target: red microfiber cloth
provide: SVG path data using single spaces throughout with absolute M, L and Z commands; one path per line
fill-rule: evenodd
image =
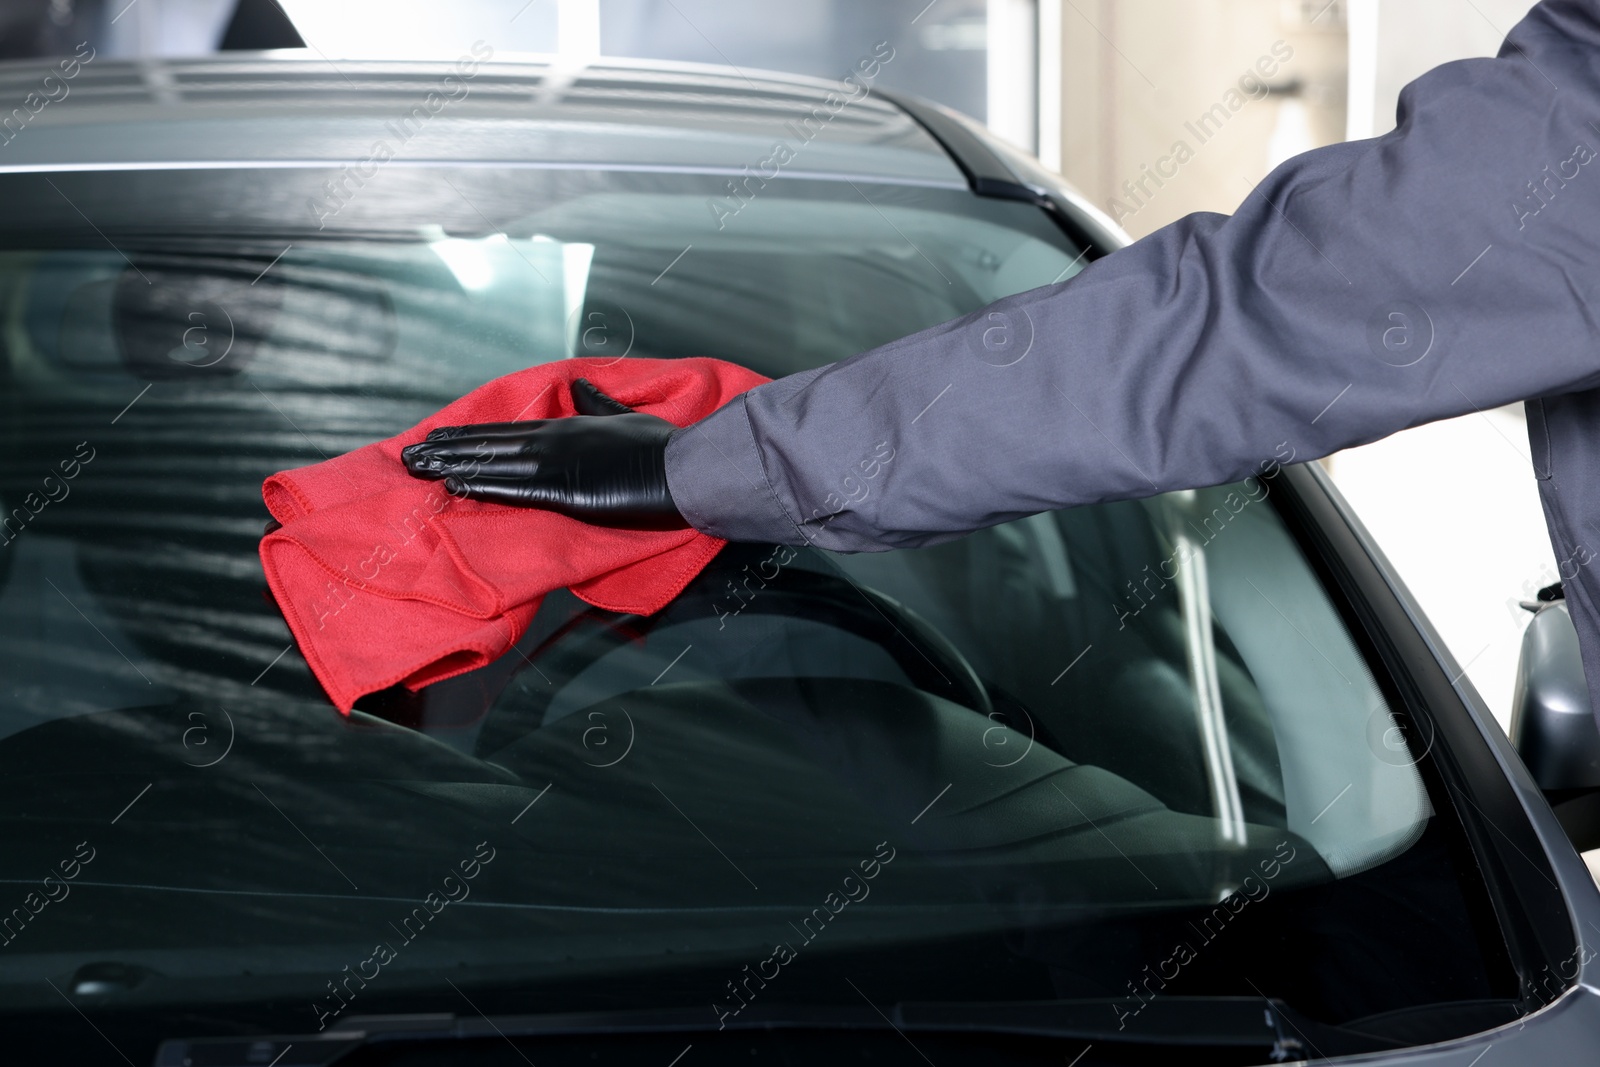
M 662 609 L 705 567 L 726 542 L 692 530 L 648 531 L 605 528 L 551 512 L 454 498 L 437 482 L 414 479 L 400 462 L 400 451 L 440 426 L 574 416 L 570 385 L 580 375 L 622 403 L 685 427 L 767 379 L 736 365 L 708 358 L 621 360 L 608 365 L 578 358 L 532 367 L 486 384 L 401 434 L 322 463 L 273 475 L 262 486 L 267 509 L 283 526 L 262 539 L 260 553 L 269 586 L 311 668 L 338 709 L 347 713 L 360 696 L 401 683 L 414 690 L 487 664 L 510 649 L 531 621 L 546 593 L 563 586 L 594 607 L 646 615 Z

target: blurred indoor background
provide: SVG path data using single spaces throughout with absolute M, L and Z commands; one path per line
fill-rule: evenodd
M 101 55 L 124 58 L 207 54 L 220 49 L 304 47 L 321 56 L 457 56 L 482 39 L 502 58 L 512 52 L 557 52 L 578 61 L 597 56 L 642 57 L 843 76 L 871 43 L 887 39 L 897 51 L 880 84 L 929 97 L 972 115 L 1061 173 L 1136 237 L 1193 211 L 1231 212 L 1273 165 L 1299 152 L 1336 141 L 1381 135 L 1392 128 L 1399 89 L 1417 75 L 1446 60 L 1492 55 L 1532 0 L 565 0 L 71 0 L 69 0 L 0 0 L 0 58 L 65 54 L 87 39 Z M 1557 578 L 1531 472 L 1523 414 L 1518 407 L 1487 411 L 1413 430 L 1330 458 L 1326 465 L 1406 580 L 1503 726 L 1508 720 L 1521 631 L 1529 615 L 1517 605 Z

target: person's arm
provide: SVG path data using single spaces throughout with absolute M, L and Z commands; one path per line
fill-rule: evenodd
M 1511 33 L 1498 58 L 1448 63 L 1410 84 L 1401 95 L 1399 128 L 1380 139 L 1331 146 L 1290 159 L 1253 190 L 1233 216 L 1193 214 L 1099 261 L 1069 281 L 1022 294 L 839 363 L 760 386 L 668 441 L 665 473 L 676 508 L 696 529 L 733 540 L 807 542 L 844 552 L 923 545 L 1040 510 L 1225 482 L 1376 439 L 1415 424 L 1600 384 L 1600 5 L 1582 0 L 1545 0 Z M 1033 346 L 1019 362 L 997 367 L 984 335 L 999 327 Z

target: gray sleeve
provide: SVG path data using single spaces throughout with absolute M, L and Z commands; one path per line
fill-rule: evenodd
M 673 499 L 696 529 L 730 539 L 806 543 L 846 552 L 923 545 L 1041 510 L 1222 483 L 1374 440 L 1415 424 L 1600 384 L 1600 345 L 1595 328 L 1600 269 L 1600 11 L 1592 0 L 1545 0 L 1509 35 L 1499 57 L 1446 64 L 1411 83 L 1400 96 L 1399 128 L 1382 138 L 1321 148 L 1286 162 L 1259 184 L 1232 216 L 1193 214 L 1091 265 L 1065 283 L 1033 290 L 841 362 L 762 385 L 673 437 L 666 456 Z

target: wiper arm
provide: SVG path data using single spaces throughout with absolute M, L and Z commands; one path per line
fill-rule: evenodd
M 326 1067 L 357 1048 L 384 1042 L 446 1041 L 589 1034 L 689 1033 L 719 1030 L 880 1030 L 892 1028 L 908 1033 L 996 1033 L 1145 1046 L 1255 1048 L 1275 1062 L 1402 1048 L 1404 1043 L 1311 1021 L 1279 1001 L 1253 997 L 1202 997 L 1158 996 L 1145 1003 L 1132 1020 L 1123 1020 L 1129 1006 L 1127 1000 L 1099 999 L 1023 1002 L 902 1002 L 881 1013 L 872 1006 L 754 1005 L 720 1025 L 710 1010 L 682 1008 L 508 1016 L 460 1016 L 449 1013 L 350 1017 L 316 1034 L 166 1040 L 157 1051 L 156 1067 L 258 1067 L 270 1061 L 278 1067 Z

